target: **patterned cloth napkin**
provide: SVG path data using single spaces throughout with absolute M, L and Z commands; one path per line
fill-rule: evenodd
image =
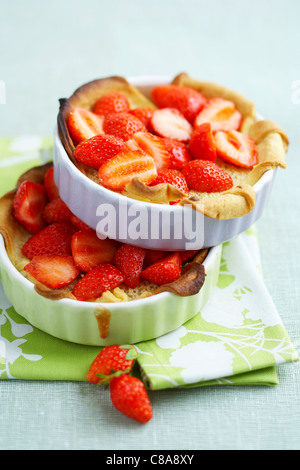
M 139 369 L 135 372 L 140 375 L 148 387 L 154 390 L 178 387 L 192 387 L 214 385 L 278 385 L 276 366 L 299 360 L 298 355 L 289 338 L 271 298 L 264 284 L 261 270 L 257 236 L 254 227 L 223 246 L 220 273 L 218 283 L 209 301 L 195 317 L 177 330 L 155 340 L 136 344 L 139 353 L 138 360 Z M 53 337 L 33 327 L 17 313 L 6 298 L 0 282 L 0 379 L 85 381 L 89 366 L 101 348 L 69 343 Z M 30 167 L 52 159 L 52 139 L 43 139 L 36 137 L 23 137 L 14 139 L 0 139 L 0 195 L 13 188 L 19 175 Z

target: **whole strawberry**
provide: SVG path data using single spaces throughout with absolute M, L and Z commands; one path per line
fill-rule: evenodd
M 231 189 L 233 185 L 233 181 L 230 175 L 213 162 L 206 160 L 201 160 L 197 159 L 190 162 L 183 168 L 183 175 L 185 176 L 189 189 L 201 192 L 222 192 Z
M 94 384 L 99 384 L 97 383 L 105 384 L 109 383 L 117 370 L 127 374 L 131 372 L 134 362 L 137 356 L 137 352 L 133 346 L 123 345 L 109 345 L 111 346 L 104 347 L 97 356 L 91 365 L 87 374 L 87 381 Z
M 110 383 L 110 395 L 112 403 L 116 409 L 128 417 L 141 423 L 145 423 L 151 420 L 153 414 L 152 411 L 152 407 L 145 387 L 142 381 L 135 377 L 124 374 L 118 377 L 113 378 Z

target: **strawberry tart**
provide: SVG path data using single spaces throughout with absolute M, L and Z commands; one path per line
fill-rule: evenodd
M 55 300 L 66 298 L 81 301 L 104 303 L 121 302 L 145 298 L 163 292 L 170 292 L 183 297 L 197 294 L 205 282 L 205 273 L 203 263 L 209 250 L 177 252 L 159 251 L 148 250 L 109 239 L 99 239 L 97 233 L 74 215 L 60 197 L 53 178 L 53 167 L 51 163 L 30 170 L 20 177 L 16 189 L 3 196 L 0 200 L 0 233 L 4 238 L 6 250 L 10 260 L 20 273 L 34 284 L 36 292 L 45 297 Z
M 219 219 L 231 219 L 249 214 L 255 205 L 255 192 L 253 187 L 267 170 L 286 167 L 285 158 L 288 147 L 288 139 L 284 131 L 274 122 L 266 120 L 257 120 L 256 106 L 245 97 L 220 85 L 196 80 L 183 73 L 174 78 L 170 83 L 154 86 L 147 95 L 120 76 L 96 80 L 82 86 L 68 99 L 61 99 L 58 120 L 59 137 L 71 161 L 86 176 L 104 188 L 131 198 L 153 203 L 179 205 L 191 204 L 193 208 L 202 212 L 208 217 Z

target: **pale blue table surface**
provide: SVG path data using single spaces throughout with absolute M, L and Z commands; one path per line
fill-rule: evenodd
M 296 347 L 300 352 L 300 252 L 299 233 L 300 169 L 300 94 L 293 87 L 300 78 L 300 2 L 296 0 L 209 1 L 185 0 L 50 0 L 0 0 L 0 79 L 6 83 L 6 105 L 0 105 L 0 136 L 27 134 L 51 135 L 56 118 L 58 98 L 67 96 L 82 83 L 103 76 L 116 75 L 175 75 L 183 70 L 200 79 L 214 81 L 239 91 L 255 101 L 260 112 L 266 117 L 278 122 L 288 133 L 291 143 L 288 159 L 288 169 L 279 171 L 268 209 L 258 224 L 262 260 L 265 280 L 284 323 Z M 232 388 L 217 388 L 153 392 L 151 396 L 155 417 L 147 426 L 141 426 L 111 409 L 107 392 L 85 383 L 9 381 L 0 381 L 0 449 L 104 449 L 115 450 L 148 449 L 194 450 L 201 449 L 300 449 L 300 365 L 289 365 L 278 369 L 280 385 L 274 388 L 256 387 Z

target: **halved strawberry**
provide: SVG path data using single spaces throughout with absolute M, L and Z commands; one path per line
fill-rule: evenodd
M 216 146 L 213 134 L 212 132 L 211 123 L 207 122 L 209 123 L 204 123 L 194 130 L 189 144 L 189 148 L 191 152 L 193 159 L 200 159 L 207 160 L 215 162 L 217 154 L 216 151 Z
M 44 208 L 47 203 L 47 198 L 46 191 L 43 185 L 28 181 L 24 181 L 19 187 L 13 201 L 13 213 L 16 220 L 32 234 L 36 234 L 46 226 L 45 222 L 42 216 Z
M 97 236 L 96 232 L 90 230 L 88 231 L 80 231 L 74 234 L 71 241 L 72 256 L 76 264 L 81 271 L 86 272 L 98 265 L 104 263 L 114 263 L 115 255 L 119 247 L 119 243 L 113 240 L 107 239 L 102 240 Z
M 68 285 L 78 277 L 79 271 L 75 265 L 72 256 L 68 255 L 40 255 L 34 257 L 29 264 L 24 267 L 24 270 L 31 274 L 36 280 L 51 288 L 61 288 Z
M 49 224 L 51 224 L 57 222 L 66 222 L 70 221 L 71 212 L 70 210 L 65 203 L 60 197 L 56 197 L 58 198 L 54 199 L 48 203 L 45 207 L 43 211 L 43 217 L 45 221 Z
M 148 267 L 142 271 L 141 276 L 144 279 L 148 280 L 148 281 L 157 285 L 161 285 L 172 282 L 179 278 L 181 274 L 181 259 L 178 253 L 174 253 L 168 257 L 156 262 Z
M 76 228 L 68 222 L 63 222 L 61 223 L 56 223 L 49 225 L 39 232 L 31 237 L 22 247 L 22 254 L 29 259 L 32 259 L 34 256 L 46 254 L 52 255 L 65 254 L 71 254 L 71 241 L 72 237 L 76 231 Z
M 151 120 L 154 110 L 155 109 L 149 108 L 134 108 L 129 111 L 129 113 L 133 115 L 142 121 L 145 126 L 149 132 L 152 132 L 153 130 L 151 124 Z
M 155 110 L 151 119 L 151 124 L 155 133 L 162 137 L 172 139 L 183 142 L 186 142 L 190 140 L 193 129 L 191 125 L 183 115 L 177 109 L 173 108 L 164 108 L 162 109 Z
M 115 113 L 106 116 L 103 125 L 103 129 L 106 134 L 113 135 L 126 141 L 130 139 L 136 132 L 142 131 L 146 132 L 147 130 L 145 126 L 142 121 L 135 116 L 129 113 Z
M 90 138 L 96 135 L 103 133 L 103 117 L 100 116 L 92 112 L 82 108 L 75 108 L 70 112 L 67 125 L 70 135 L 75 145 L 76 145 L 82 141 Z
M 210 122 L 212 127 L 212 132 L 234 130 L 238 130 L 240 127 L 242 119 L 241 113 L 237 110 L 234 103 L 230 101 L 219 98 L 213 98 L 208 100 L 206 104 L 202 110 L 197 116 L 194 123 L 194 127 L 199 127 L 202 123 Z
M 78 230 L 90 231 L 94 230 L 91 228 L 76 216 L 75 214 L 71 213 L 70 218 L 70 223 L 74 225 Z
M 121 271 L 124 276 L 124 283 L 127 287 L 134 288 L 138 286 L 140 281 L 140 275 L 142 271 L 146 251 L 142 248 L 125 244 L 120 247 L 115 256 L 115 266 Z
M 95 136 L 87 140 L 83 141 L 75 148 L 74 155 L 75 159 L 84 164 L 88 166 L 98 170 L 103 163 L 111 158 L 121 151 L 126 149 L 126 145 L 124 140 L 117 137 L 110 135 L 106 135 L 104 134 Z
M 44 184 L 47 194 L 48 197 L 50 201 L 59 197 L 59 192 L 54 180 L 54 167 L 51 167 L 46 173 L 44 179 Z
M 183 172 L 187 182 L 189 189 L 201 192 L 222 192 L 231 189 L 233 185 L 233 181 L 230 175 L 213 162 L 205 160 L 201 160 L 197 159 L 190 162 L 184 167 Z
M 191 155 L 187 145 L 181 142 L 170 139 L 165 138 L 164 140 L 166 147 L 166 148 L 169 153 L 171 157 L 170 166 L 170 168 L 180 170 L 191 160 Z
M 163 259 L 166 258 L 172 254 L 172 253 L 168 251 L 158 250 L 153 250 L 147 249 L 146 252 L 144 262 L 144 268 L 149 266 L 157 262 L 158 261 Z
M 157 171 L 157 175 L 153 182 L 152 181 L 151 186 L 154 186 L 163 183 L 167 183 L 175 187 L 182 192 L 188 196 L 189 190 L 185 177 L 179 170 L 173 169 L 168 169 L 164 168 Z
M 116 113 L 127 112 L 130 108 L 130 104 L 128 98 L 123 94 L 118 92 L 114 92 L 104 96 L 99 99 L 96 103 L 94 107 L 93 112 L 100 115 L 105 116 L 112 113 Z
M 187 250 L 179 253 L 181 260 L 182 263 L 185 263 L 191 260 L 196 256 L 199 251 L 200 250 Z
M 116 267 L 111 264 L 100 264 L 92 269 L 82 278 L 78 281 L 74 288 L 72 292 L 76 299 L 80 301 L 85 301 L 94 300 L 99 297 L 105 292 L 109 290 L 113 289 L 119 286 L 124 280 L 124 276 Z
M 169 107 L 178 109 L 185 117 L 189 122 L 193 123 L 196 116 L 200 111 L 203 107 L 206 101 L 204 97 L 200 93 L 195 90 L 191 88 L 175 85 L 169 84 L 171 85 L 163 85 L 155 87 L 152 91 L 152 97 L 155 102 L 159 108 L 169 108 Z
M 132 139 L 140 148 L 144 152 L 152 157 L 155 163 L 157 170 L 164 168 L 168 168 L 171 163 L 171 158 L 169 152 L 167 151 L 165 141 L 161 137 L 155 136 L 148 132 L 139 132 L 134 134 Z
M 226 133 L 220 131 L 215 134 L 215 139 L 217 151 L 218 155 L 224 160 L 229 162 L 237 166 L 247 168 L 251 168 L 257 164 L 257 149 L 255 141 L 250 137 L 237 131 L 230 131 Z
M 113 157 L 101 166 L 98 173 L 100 183 L 108 189 L 117 190 L 123 190 L 128 182 L 129 184 L 134 177 L 138 177 L 144 184 L 149 184 L 153 181 L 157 174 L 155 164 L 153 158 L 145 154 L 141 151 L 124 151 Z

